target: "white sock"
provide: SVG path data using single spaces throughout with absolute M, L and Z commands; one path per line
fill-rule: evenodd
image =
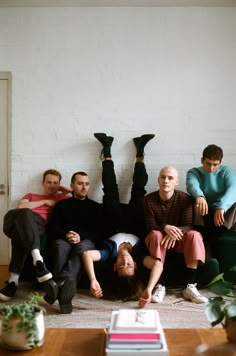
M 43 258 L 40 253 L 39 249 L 35 249 L 31 251 L 32 259 L 33 257 L 33 263 L 35 267 L 37 262 L 38 261 L 42 261 L 43 263 Z
M 10 277 L 8 283 L 13 282 L 17 285 L 19 284 L 19 280 L 20 274 L 15 273 L 11 272 Z

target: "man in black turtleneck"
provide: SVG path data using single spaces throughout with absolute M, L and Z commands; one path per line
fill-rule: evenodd
M 99 235 L 100 227 L 99 229 L 101 205 L 100 204 L 88 198 L 89 183 L 89 178 L 87 174 L 83 172 L 77 172 L 72 175 L 71 181 L 72 197 L 68 199 L 66 204 L 55 204 L 48 228 L 48 232 L 49 236 L 52 241 L 52 265 L 53 279 L 45 284 L 46 295 L 44 299 L 52 305 L 57 298 L 59 302 L 61 313 L 72 313 L 72 299 L 76 292 L 77 284 L 81 273 L 81 254 L 87 250 L 94 249 L 99 241 L 100 233 Z

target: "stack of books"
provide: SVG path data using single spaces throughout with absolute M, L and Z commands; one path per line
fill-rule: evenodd
M 167 346 L 164 333 L 160 322 L 158 310 L 152 309 L 121 309 L 112 313 L 110 324 L 108 329 L 106 345 L 106 356 L 149 356 L 153 355 L 164 356 L 168 355 Z

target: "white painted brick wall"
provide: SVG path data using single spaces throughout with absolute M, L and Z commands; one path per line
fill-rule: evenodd
M 199 164 L 202 151 L 207 144 L 216 143 L 224 149 L 225 154 L 224 163 L 231 165 L 236 171 L 236 149 L 235 145 L 236 127 L 235 119 L 236 107 L 236 8 L 191 8 L 143 8 L 0 8 L 0 71 L 12 71 L 12 121 L 10 205 L 14 206 L 17 200 L 28 191 L 39 192 L 42 171 L 52 167 L 61 170 L 64 184 L 68 186 L 72 173 L 78 170 L 87 171 L 91 178 L 90 198 L 102 201 L 101 181 L 100 143 L 92 136 L 94 132 L 105 132 L 116 137 L 112 149 L 122 201 L 128 201 L 135 154 L 132 138 L 143 133 L 155 133 L 156 137 L 146 147 L 146 163 L 149 174 L 148 192 L 157 189 L 157 177 L 160 167 L 169 164 L 174 165 L 180 172 L 180 189 L 185 189 L 185 176 L 188 169 Z

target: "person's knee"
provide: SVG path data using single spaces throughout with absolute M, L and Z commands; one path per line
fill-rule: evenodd
M 89 240 L 84 240 L 79 243 L 80 244 L 74 245 L 74 253 L 78 255 L 82 255 L 85 251 L 90 250 L 96 249 L 95 248 L 95 246 L 93 242 Z
M 7 212 L 4 217 L 3 222 L 3 231 L 9 238 L 14 233 L 16 225 L 19 224 L 21 224 L 28 220 L 29 213 L 30 214 L 32 214 L 32 210 L 27 208 L 22 208 L 24 209 L 13 209 Z
M 57 249 L 58 248 L 67 247 L 69 245 L 68 242 L 62 239 L 58 239 L 54 240 L 52 244 L 53 248 Z
M 152 230 L 147 236 L 145 240 L 146 244 L 150 244 L 148 243 L 153 242 L 159 243 L 163 237 L 162 233 L 160 231 L 156 230 Z
M 203 239 L 201 233 L 195 230 L 191 230 L 189 231 L 184 234 L 185 236 L 185 238 L 193 240 L 200 240 L 198 239 L 202 240 Z
M 16 210 L 15 213 L 15 217 L 17 217 L 17 215 L 20 219 L 24 218 L 31 217 L 35 214 L 34 213 L 31 209 L 27 208 L 23 208 L 19 209 L 14 209 Z

